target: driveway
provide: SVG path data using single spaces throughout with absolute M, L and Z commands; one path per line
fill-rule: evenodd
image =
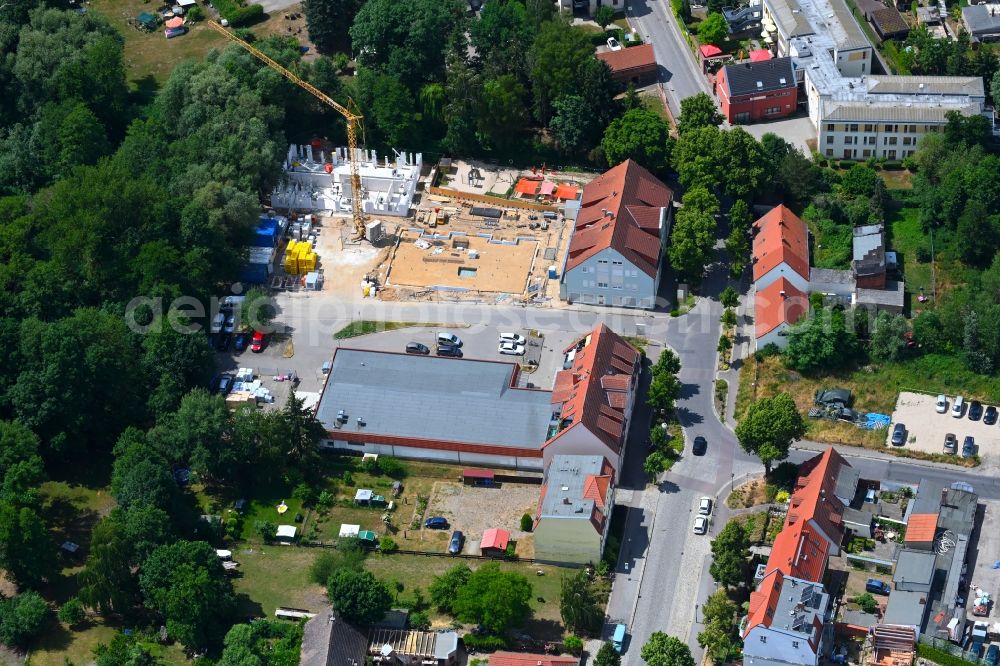
M 1000 425 L 986 425 L 982 418 L 974 422 L 968 418 L 968 406 L 964 410 L 960 418 L 954 418 L 950 412 L 954 396 L 948 396 L 948 411 L 943 414 L 936 413 L 936 396 L 906 392 L 901 392 L 898 397 L 896 407 L 892 416 L 892 424 L 903 423 L 908 432 L 905 447 L 929 453 L 942 453 L 946 433 L 956 434 L 960 452 L 965 436 L 973 436 L 980 456 L 986 463 L 996 463 L 1000 458 Z M 890 440 L 893 430 L 889 427 L 886 438 L 886 445 L 891 447 Z

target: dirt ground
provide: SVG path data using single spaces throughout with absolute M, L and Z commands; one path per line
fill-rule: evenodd
M 892 416 L 892 424 L 903 423 L 908 431 L 906 447 L 929 453 L 942 453 L 945 433 L 955 433 L 960 448 L 966 435 L 974 436 L 977 447 L 977 452 L 984 461 L 996 462 L 1000 455 L 1000 425 L 988 426 L 982 420 L 972 421 L 967 418 L 968 407 L 960 418 L 954 418 L 950 413 L 953 396 L 948 396 L 948 412 L 941 414 L 937 413 L 935 407 L 936 396 L 906 392 L 901 392 L 898 397 L 896 407 Z M 890 441 L 892 428 L 887 431 L 886 446 L 891 447 Z
M 480 291 L 519 294 L 524 292 L 538 251 L 539 243 L 530 241 L 521 241 L 514 245 L 504 245 L 488 242 L 484 237 L 466 236 L 447 241 L 442 240 L 430 241 L 431 247 L 422 249 L 414 243 L 419 236 L 412 232 L 404 232 L 393 257 L 388 278 L 391 284 L 421 287 L 445 286 Z M 466 250 L 454 247 L 455 241 L 467 241 L 469 249 L 477 251 L 479 257 L 471 258 Z M 474 269 L 476 274 L 467 276 L 459 274 L 460 269 Z M 512 235 L 500 235 L 506 240 L 514 240 Z
M 525 558 L 533 558 L 533 546 L 531 534 L 518 530 L 521 516 L 525 513 L 533 514 L 539 498 L 539 486 L 526 484 L 506 484 L 492 488 L 477 488 L 453 482 L 436 482 L 427 509 L 426 516 L 442 516 L 447 518 L 453 530 L 462 530 L 466 539 L 465 554 L 479 554 L 479 542 L 485 530 L 494 527 L 509 530 L 512 540 L 517 542 L 516 554 Z

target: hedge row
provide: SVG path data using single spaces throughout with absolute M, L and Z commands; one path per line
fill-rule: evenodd
M 237 0 L 215 0 L 214 4 L 219 11 L 222 17 L 226 19 L 233 27 L 252 24 L 262 18 L 264 14 L 263 6 L 258 4 L 253 4 L 245 6 L 240 6 Z
M 917 643 L 917 655 L 934 662 L 940 666 L 969 666 L 974 663 L 963 659 L 957 656 L 923 643 Z

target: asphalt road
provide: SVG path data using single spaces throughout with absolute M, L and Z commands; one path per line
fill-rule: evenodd
M 642 36 L 646 43 L 651 43 L 660 69 L 660 80 L 663 84 L 671 111 L 675 118 L 680 114 L 680 100 L 704 92 L 711 96 L 712 92 L 707 80 L 698 67 L 691 51 L 681 33 L 670 7 L 670 0 L 627 0 L 627 16 L 631 24 Z

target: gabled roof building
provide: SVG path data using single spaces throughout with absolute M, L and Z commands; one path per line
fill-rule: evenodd
M 648 171 L 632 160 L 627 160 L 603 174 L 584 187 L 583 194 L 563 268 L 560 286 L 560 298 L 571 302 L 649 309 L 654 309 L 662 272 L 662 257 L 672 218 L 672 191 Z
M 833 635 L 832 611 L 829 596 L 821 586 L 829 556 L 838 554 L 844 535 L 843 515 L 844 505 L 837 496 L 837 489 L 849 485 L 850 465 L 832 448 L 800 465 L 800 474 L 791 497 L 783 528 L 776 538 L 766 565 L 763 579 L 751 595 L 748 615 L 742 632 L 744 640 L 744 661 L 747 666 L 782 666 L 787 665 L 816 666 Z M 848 480 L 841 479 L 847 473 Z
M 752 258 L 753 280 L 757 289 L 762 289 L 783 276 L 800 291 L 808 293 L 810 276 L 809 233 L 805 222 L 784 205 L 778 205 L 756 221 L 753 226 Z
M 589 333 L 565 349 L 563 369 L 557 373 L 551 399 L 552 425 L 542 450 L 546 468 L 558 454 L 591 455 L 607 458 L 615 472 L 619 471 L 635 399 L 640 369 L 641 356 L 637 350 L 603 324 L 599 324 Z

